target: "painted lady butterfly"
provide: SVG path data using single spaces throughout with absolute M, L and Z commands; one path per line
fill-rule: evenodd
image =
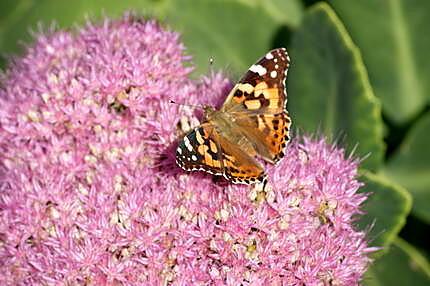
M 265 181 L 265 171 L 261 164 L 254 159 L 256 155 L 271 163 L 276 163 L 284 156 L 286 146 L 290 138 L 289 133 L 291 121 L 286 108 L 287 95 L 285 89 L 285 82 L 290 60 L 285 48 L 279 48 L 269 52 L 255 64 L 251 66 L 247 72 L 231 91 L 220 110 L 215 110 L 210 107 L 205 107 L 205 119 L 203 123 L 187 134 L 179 144 L 176 151 L 176 163 L 186 171 L 202 170 L 215 175 L 222 175 L 232 183 L 250 184 Z

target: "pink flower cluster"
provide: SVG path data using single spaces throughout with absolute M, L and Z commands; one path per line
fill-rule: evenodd
M 269 168 L 269 185 L 266 189 L 234 185 L 198 172 L 187 174 L 174 165 L 175 143 L 183 129 L 196 123 L 195 114 L 189 109 L 171 104 L 169 100 L 187 103 L 216 104 L 222 101 L 232 84 L 218 73 L 197 82 L 190 79 L 191 65 L 177 34 L 164 29 L 157 23 L 125 16 L 122 20 L 87 26 L 75 33 L 62 31 L 39 36 L 23 57 L 11 63 L 2 80 L 0 97 L 0 285 L 318 285 L 357 285 L 370 261 L 364 233 L 354 228 L 354 219 L 367 195 L 356 193 L 361 185 L 356 179 L 358 161 L 344 158 L 344 151 L 319 140 L 297 139 L 290 144 L 287 155 L 278 166 Z

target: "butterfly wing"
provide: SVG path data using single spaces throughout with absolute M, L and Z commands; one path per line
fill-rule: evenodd
M 252 157 L 243 151 L 240 145 L 235 145 L 230 142 L 217 131 L 215 126 L 209 122 L 205 122 L 185 136 L 184 139 L 180 142 L 176 151 L 176 161 L 179 166 L 187 171 L 201 170 L 216 175 L 222 175 L 231 182 L 247 184 L 263 181 L 265 177 L 264 170 L 260 164 Z
M 274 163 L 281 159 L 284 155 L 286 146 L 290 138 L 289 133 L 291 120 L 286 110 L 286 104 L 287 96 L 285 88 L 285 81 L 290 61 L 289 57 L 284 47 L 270 51 L 255 64 L 251 66 L 247 72 L 239 82 L 232 90 L 226 100 L 221 110 L 231 115 L 234 119 L 235 123 L 245 135 L 253 145 L 258 154 L 267 161 Z
M 183 169 L 187 171 L 192 171 L 201 170 L 216 175 L 223 175 L 223 168 L 221 150 L 218 143 L 218 135 L 214 127 L 214 126 L 207 122 L 202 124 L 187 134 L 180 142 L 176 151 L 176 163 Z
M 241 79 L 233 88 L 222 106 L 221 111 L 228 112 L 232 114 L 245 112 L 250 113 L 268 113 L 275 114 L 283 112 L 285 109 L 286 99 L 285 82 L 290 60 L 285 48 L 279 48 L 269 52 L 256 63 L 252 65 Z
M 256 114 L 245 116 L 238 116 L 235 122 L 245 133 L 250 142 L 252 142 L 255 149 L 260 156 L 270 163 L 275 163 L 284 157 L 286 147 L 290 139 L 290 135 L 289 133 L 291 122 L 290 118 L 287 113 L 282 112 L 277 114 Z

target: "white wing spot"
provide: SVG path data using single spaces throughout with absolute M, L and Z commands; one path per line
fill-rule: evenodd
M 249 70 L 253 72 L 257 73 L 261 76 L 263 76 L 267 72 L 266 68 L 262 67 L 264 66 L 258 65 L 252 65 Z
M 277 70 L 276 72 L 275 70 L 271 72 L 270 75 L 272 78 L 276 78 L 277 74 Z
M 193 151 L 193 148 L 188 138 L 189 137 L 184 137 L 184 141 L 185 145 L 190 152 Z
M 197 157 L 194 155 L 193 154 L 191 158 L 193 161 L 197 161 Z
M 181 155 L 182 154 L 182 150 L 179 146 L 176 151 Z
M 271 52 L 268 52 L 265 57 L 265 58 L 269 60 L 274 58 L 274 57 Z
M 275 66 L 275 69 L 278 69 L 279 67 L 279 65 L 277 63 Z
M 276 59 L 275 57 L 274 62 L 277 63 L 278 61 L 277 57 Z

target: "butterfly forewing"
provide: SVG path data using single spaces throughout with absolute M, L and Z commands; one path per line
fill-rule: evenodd
M 219 136 L 214 127 L 211 123 L 205 122 L 186 135 L 177 147 L 176 154 L 176 161 L 179 166 L 187 171 L 191 171 L 202 170 L 217 175 L 223 175 L 222 154 L 219 145 Z
M 235 86 L 229 94 L 221 110 L 227 112 L 233 113 L 247 112 L 260 114 L 265 112 L 275 114 L 285 111 L 286 98 L 285 81 L 290 61 L 288 54 L 284 48 L 280 48 L 269 52 L 256 63 L 251 66 L 245 74 Z
M 270 162 L 278 162 L 284 155 L 286 146 L 290 138 L 289 133 L 291 122 L 290 118 L 285 108 L 287 97 L 285 86 L 285 81 L 290 61 L 289 57 L 285 49 L 281 48 L 269 52 L 250 68 L 235 87 L 229 95 L 223 107 L 227 113 L 231 113 L 234 120 L 237 125 L 254 144 L 257 152 L 261 157 Z

